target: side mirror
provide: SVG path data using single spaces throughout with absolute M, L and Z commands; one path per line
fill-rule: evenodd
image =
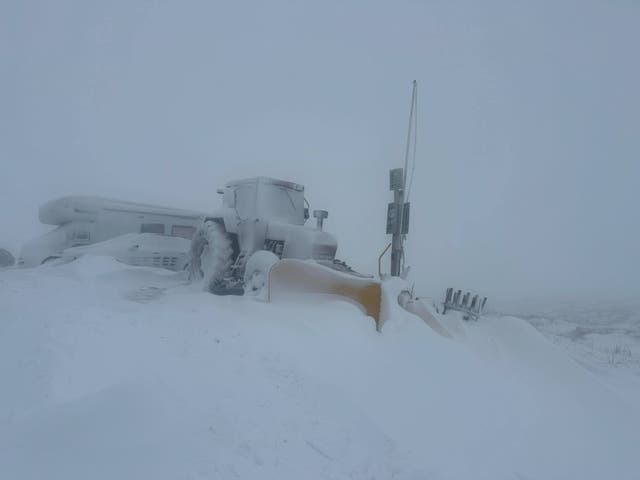
M 224 194 L 224 189 L 220 188 L 217 189 L 217 194 L 221 194 L 220 195 Z
M 309 219 L 310 217 L 309 213 L 309 209 L 310 208 L 306 207 L 304 209 L 304 219 L 305 221 Z

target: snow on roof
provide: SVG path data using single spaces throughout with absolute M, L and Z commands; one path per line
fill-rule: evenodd
M 161 206 L 93 196 L 67 196 L 47 202 L 39 208 L 39 218 L 42 223 L 53 225 L 60 225 L 72 221 L 92 221 L 100 211 L 115 211 L 145 214 L 164 215 L 176 217 L 196 219 L 205 215 L 200 212 Z
M 231 181 L 226 184 L 227 187 L 235 186 L 243 184 L 252 183 L 261 183 L 272 184 L 281 186 L 299 191 L 304 191 L 304 186 L 296 183 L 284 180 L 272 178 L 273 177 L 257 176 L 259 177 L 254 177 L 236 180 Z

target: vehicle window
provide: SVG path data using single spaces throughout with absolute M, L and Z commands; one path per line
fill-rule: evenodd
M 192 226 L 178 225 L 173 225 L 172 228 L 171 235 L 191 240 L 194 234 L 196 229 Z
M 295 221 L 297 218 L 297 209 L 295 201 L 295 195 L 286 188 L 277 187 L 275 188 L 265 189 L 264 202 L 263 208 L 270 213 L 268 214 L 286 221 Z
M 255 188 L 252 186 L 241 186 L 236 189 L 235 198 L 235 207 L 240 218 L 243 219 L 247 218 L 255 214 Z
M 164 234 L 165 230 L 165 228 L 164 224 L 160 223 L 145 223 L 141 225 L 140 233 L 149 233 Z
M 85 231 L 79 231 L 75 232 L 73 237 L 75 241 L 83 242 L 87 242 L 90 240 L 90 236 L 89 232 Z

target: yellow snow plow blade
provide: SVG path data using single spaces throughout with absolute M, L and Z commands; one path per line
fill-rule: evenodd
M 283 259 L 272 266 L 269 273 L 268 290 L 268 300 L 280 298 L 288 294 L 304 293 L 336 295 L 347 299 L 359 305 L 367 315 L 375 320 L 377 331 L 380 327 L 381 293 L 381 286 L 379 282 L 371 278 L 364 278 L 351 275 L 333 269 L 314 262 L 296 259 Z

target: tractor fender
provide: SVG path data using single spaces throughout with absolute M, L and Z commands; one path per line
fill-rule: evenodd
M 217 209 L 213 212 L 207 215 L 204 219 L 204 221 L 211 220 L 220 223 L 222 223 L 227 233 L 236 234 L 238 233 L 238 227 L 240 220 L 234 208 L 222 207 Z

